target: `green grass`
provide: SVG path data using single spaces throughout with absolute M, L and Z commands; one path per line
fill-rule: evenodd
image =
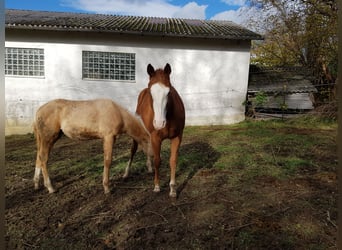
M 188 171 L 191 176 L 200 168 L 215 168 L 219 170 L 228 170 L 236 173 L 235 180 L 243 176 L 244 180 L 266 175 L 281 179 L 288 178 L 304 170 L 314 171 L 321 167 L 320 158 L 328 158 L 325 168 L 334 167 L 334 159 L 329 159 L 330 151 L 336 149 L 336 134 L 337 124 L 333 121 L 323 120 L 307 117 L 303 118 L 283 121 L 279 120 L 255 121 L 247 121 L 232 125 L 224 126 L 189 126 L 185 128 L 179 156 L 177 171 Z M 51 170 L 58 169 L 62 175 L 76 173 L 81 169 L 83 174 L 92 175 L 101 175 L 103 170 L 103 156 L 100 148 L 99 152 L 89 157 L 82 157 L 82 151 L 78 157 L 72 155 L 67 158 L 62 158 L 51 162 Z M 15 143 L 20 140 L 27 146 L 6 152 L 6 160 L 14 159 L 27 164 L 33 164 L 35 151 L 34 135 L 23 135 L 21 136 L 7 136 L 6 140 L 8 144 Z M 126 150 L 114 150 L 113 162 L 110 175 L 119 175 L 123 173 L 129 158 L 129 143 Z M 134 171 L 145 171 L 145 156 L 138 151 L 133 164 Z M 168 165 L 169 147 L 168 141 L 164 141 L 162 151 L 163 165 Z M 53 148 L 52 153 L 58 150 Z M 126 137 L 123 142 L 127 144 Z M 25 164 L 18 166 L 24 168 Z M 82 145 L 78 147 L 82 150 Z
M 327 150 L 335 148 L 336 142 L 335 138 L 337 125 L 333 122 L 310 120 L 306 117 L 301 119 L 282 121 L 277 120 L 261 121 L 246 121 L 238 124 L 227 126 L 197 127 L 186 127 L 184 134 L 184 138 L 191 138 L 191 141 L 196 140 L 202 142 L 206 142 L 212 151 L 216 153 L 215 162 L 207 163 L 208 167 L 213 167 L 221 170 L 242 171 L 244 180 L 266 175 L 281 179 L 291 177 L 304 169 L 315 170 L 319 164 L 312 156 L 312 152 L 316 151 L 320 148 L 328 154 Z M 206 163 L 202 153 L 198 154 L 191 154 L 191 159 L 188 154 L 180 154 L 180 165 L 190 162 L 202 162 Z M 183 146 L 188 142 L 184 139 Z

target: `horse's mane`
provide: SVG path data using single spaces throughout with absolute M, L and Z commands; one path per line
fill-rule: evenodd
M 146 132 L 150 135 L 150 133 L 147 129 L 142 119 L 142 118 L 139 114 L 135 113 L 134 116 L 141 124 Z

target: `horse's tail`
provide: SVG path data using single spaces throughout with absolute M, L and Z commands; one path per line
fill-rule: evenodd
M 32 125 L 34 137 L 36 138 L 36 142 L 37 150 L 39 149 L 40 135 L 38 129 L 38 127 L 36 117 L 35 117 L 33 122 Z
M 36 121 L 34 120 L 32 124 L 33 133 L 36 134 L 37 128 Z
M 35 136 L 38 134 L 37 121 L 36 119 L 37 115 L 38 114 L 35 114 L 34 119 L 32 125 L 33 132 Z

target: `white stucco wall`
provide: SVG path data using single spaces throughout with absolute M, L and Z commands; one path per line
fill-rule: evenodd
M 104 97 L 111 98 L 134 113 L 136 105 L 136 100 L 140 91 L 147 86 L 148 78 L 146 71 L 149 62 L 156 68 L 164 67 L 166 63 L 170 64 L 172 69 L 171 78 L 172 83 L 183 99 L 186 111 L 186 125 L 204 125 L 227 124 L 244 121 L 244 108 L 242 104 L 245 99 L 247 89 L 250 52 L 250 41 L 216 41 L 200 39 L 158 38 L 139 36 L 116 36 L 109 34 L 105 35 L 96 33 L 90 34 L 80 33 L 11 31 L 6 33 L 5 47 L 43 48 L 45 56 L 45 74 L 44 78 L 15 77 L 5 76 L 6 118 L 6 134 L 32 132 L 32 119 L 37 108 L 42 104 L 52 99 L 58 98 L 77 99 L 90 99 Z M 136 82 L 127 82 L 100 80 L 82 80 L 82 50 L 120 52 L 136 53 Z

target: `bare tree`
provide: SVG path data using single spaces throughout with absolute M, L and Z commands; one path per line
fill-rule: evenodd
M 258 27 L 258 31 L 263 33 L 265 38 L 264 42 L 257 42 L 253 43 L 253 54 L 252 63 L 268 66 L 304 66 L 311 70 L 315 78 L 315 85 L 319 85 L 336 82 L 337 74 L 338 55 L 337 20 L 337 0 L 252 0 L 252 5 L 267 14 L 260 20 L 251 20 L 252 23 Z M 315 96 L 317 103 L 323 99 L 327 99 L 326 93 L 332 96 L 330 92 L 335 91 L 333 86 L 328 92 L 326 88 Z

